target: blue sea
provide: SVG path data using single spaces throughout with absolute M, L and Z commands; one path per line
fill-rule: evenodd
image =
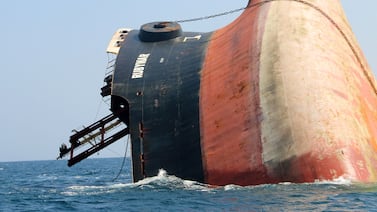
M 275 185 L 264 185 L 243 187 L 234 185 L 230 185 L 219 187 L 211 186 L 175 177 L 162 170 L 154 177 L 148 178 L 136 183 L 132 183 L 130 160 L 127 158 L 123 164 L 123 158 L 108 158 L 104 159 L 88 159 L 69 169 L 64 161 L 0 162 L 0 211 L 377 211 L 377 184 L 353 184 L 346 180 L 341 179 L 330 182 L 321 182 L 305 184 L 282 183 Z

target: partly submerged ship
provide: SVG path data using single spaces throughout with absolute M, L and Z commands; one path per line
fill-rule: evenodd
M 250 0 L 240 17 L 226 27 L 210 33 L 183 32 L 178 22 L 156 22 L 143 25 L 139 30 L 122 29 L 116 32 L 107 51 L 117 55 L 114 69 L 105 79 L 106 84 L 102 89 L 102 95 L 111 97 L 111 108 L 112 114 L 71 136 L 70 147 L 62 146 L 60 157 L 69 155 L 68 166 L 73 165 L 126 135 L 130 134 L 133 172 L 134 181 L 156 175 L 159 169 L 165 169 L 169 174 L 214 185 L 234 184 L 245 185 L 285 182 L 312 182 L 316 180 L 330 180 L 341 177 L 357 182 L 377 182 L 377 91 L 375 81 L 347 21 L 339 0 Z M 106 132 L 118 125 L 122 125 L 115 134 L 107 136 Z M 78 148 L 84 146 L 88 147 L 80 152 Z

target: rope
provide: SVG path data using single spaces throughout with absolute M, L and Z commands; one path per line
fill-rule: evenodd
M 113 182 L 117 180 L 119 177 L 123 169 L 125 162 L 127 154 L 128 147 L 130 135 L 128 135 L 128 138 L 126 142 L 125 154 L 124 155 L 121 167 L 116 177 L 112 180 Z
M 241 11 L 246 9 L 248 7 L 245 7 L 241 8 L 225 12 L 221 13 L 208 16 L 201 17 L 189 19 L 179 20 L 174 22 L 181 23 L 192 22 L 206 20 L 206 19 L 210 19 L 222 16 L 224 16 Z
M 377 89 L 372 78 L 368 73 L 368 71 L 364 64 L 363 64 L 362 60 L 356 50 L 351 41 L 347 36 L 346 34 L 336 22 L 325 12 L 322 9 L 315 5 L 311 3 L 304 0 L 265 0 L 257 3 L 251 4 L 245 7 L 237 9 L 232 10 L 225 12 L 212 15 L 195 18 L 181 20 L 175 21 L 179 23 L 184 23 L 204 20 L 227 15 L 247 9 L 262 6 L 268 3 L 280 1 L 288 1 L 300 3 L 308 6 L 314 9 L 327 19 L 337 30 L 341 35 L 344 39 L 349 47 L 356 58 L 357 61 L 362 69 L 363 73 L 367 79 L 375 94 L 376 96 L 377 94 Z

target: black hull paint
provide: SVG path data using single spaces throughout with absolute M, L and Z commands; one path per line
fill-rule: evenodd
M 129 108 L 129 124 L 132 146 L 133 176 L 135 181 L 148 177 L 157 175 L 159 168 L 182 178 L 203 182 L 204 178 L 200 143 L 199 106 L 200 73 L 203 63 L 208 40 L 212 33 L 185 33 L 179 37 L 165 41 L 155 42 L 143 42 L 138 39 L 139 31 L 130 31 L 118 55 L 114 75 L 112 93 L 112 110 L 116 111 L 120 104 L 120 99 L 126 100 Z

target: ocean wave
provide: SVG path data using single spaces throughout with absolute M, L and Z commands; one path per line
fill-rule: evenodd
M 3 171 L 4 169 L 5 168 L 0 168 L 0 171 Z
M 181 189 L 192 190 L 207 191 L 211 190 L 207 184 L 205 184 L 190 180 L 185 180 L 180 178 L 173 175 L 168 175 L 168 174 L 165 170 L 161 169 L 160 169 L 158 175 L 153 177 L 146 178 L 130 185 L 134 187 L 139 187 L 144 188 L 142 187 L 153 188 L 157 188 L 161 189 L 165 188 L 172 189 Z
M 78 185 L 70 186 L 62 193 L 65 195 L 71 196 L 83 194 L 88 195 L 93 195 L 123 191 L 127 192 L 128 190 L 139 189 L 143 190 L 147 189 L 154 190 L 188 190 L 204 192 L 233 191 L 246 191 L 253 190 L 257 191 L 261 189 L 271 188 L 279 189 L 299 187 L 303 185 L 307 186 L 336 185 L 352 185 L 352 181 L 344 177 L 340 177 L 333 180 L 317 180 L 312 183 L 300 183 L 284 182 L 276 184 L 267 184 L 248 186 L 241 186 L 233 184 L 222 186 L 214 186 L 190 180 L 182 179 L 173 175 L 169 175 L 164 169 L 160 169 L 158 174 L 155 176 L 146 178 L 134 183 L 111 183 L 103 185 Z
M 112 183 L 104 185 L 75 185 L 67 187 L 65 191 L 61 193 L 68 196 L 83 195 L 96 195 L 106 193 L 110 193 L 117 192 L 123 189 L 127 190 L 130 189 L 140 189 L 144 190 L 146 189 L 157 190 L 161 189 L 172 190 L 185 190 L 206 191 L 210 191 L 213 189 L 209 186 L 195 181 L 187 180 L 182 179 L 172 175 L 168 175 L 165 170 L 161 169 L 157 175 L 153 177 L 149 177 L 134 183 Z

